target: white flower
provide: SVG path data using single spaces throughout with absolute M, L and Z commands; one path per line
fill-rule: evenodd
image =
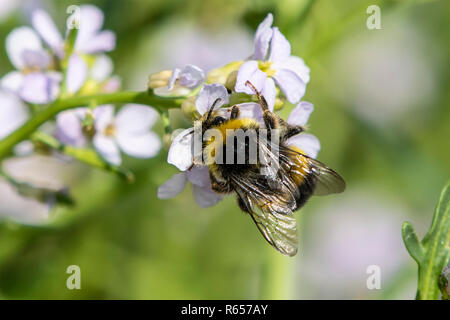
M 56 136 L 62 143 L 78 147 L 82 147 L 87 144 L 88 140 L 83 131 L 82 123 L 85 119 L 89 108 L 82 108 L 76 108 L 78 109 L 64 111 L 58 114 L 56 118 Z M 93 109 L 93 116 L 95 120 L 95 114 L 98 112 L 99 108 Z
M 119 148 L 131 156 L 142 158 L 150 158 L 157 154 L 161 146 L 160 140 L 156 134 L 149 130 L 157 120 L 157 112 L 149 107 L 140 105 L 126 104 L 114 118 L 114 107 L 110 105 L 100 106 L 91 111 L 87 108 L 79 108 L 62 112 L 56 118 L 57 130 L 56 136 L 62 143 L 82 147 L 88 144 L 89 138 L 85 133 L 83 129 L 83 121 L 85 121 L 88 112 L 92 112 L 95 128 L 95 135 L 93 139 L 94 146 L 103 158 L 112 164 L 119 165 L 121 162 L 121 158 Z
M 216 205 L 222 198 L 222 196 L 214 192 L 211 188 L 211 182 L 208 168 L 205 166 L 194 166 L 189 170 L 175 175 L 158 188 L 158 193 L 157 195 L 159 199 L 165 199 L 172 198 L 179 194 L 185 187 L 187 182 L 190 182 L 192 185 L 194 197 L 197 203 L 200 207 L 204 208 Z
M 205 80 L 205 74 L 203 70 L 198 67 L 194 65 L 187 65 L 182 69 L 176 68 L 172 71 L 163 71 L 159 73 L 153 75 L 150 80 L 150 85 L 152 88 L 151 84 L 156 84 L 156 87 L 153 87 L 155 94 L 163 96 L 174 95 L 178 95 L 180 96 L 189 94 L 192 90 L 202 84 Z M 165 83 L 167 80 L 167 86 L 160 86 L 159 87 L 160 83 Z M 170 78 L 167 77 L 170 75 Z
M 198 86 L 205 81 L 205 75 L 203 70 L 194 65 L 186 65 L 183 70 L 177 69 L 179 68 L 174 69 L 172 76 L 169 81 L 168 88 L 170 91 L 174 87 L 176 80 L 180 86 L 188 88 L 194 88 Z
M 98 8 L 92 5 L 80 5 L 79 28 L 74 50 L 69 60 L 67 75 L 67 89 L 69 93 L 76 93 L 85 82 L 89 75 L 88 65 L 81 55 L 85 54 L 98 54 L 105 52 L 112 51 L 115 47 L 115 34 L 110 30 L 100 31 L 103 25 L 104 17 L 103 12 Z M 56 26 L 50 16 L 44 10 L 38 9 L 33 12 L 32 17 L 32 22 L 33 26 L 48 45 L 61 59 L 64 54 L 64 41 Z M 99 64 L 96 62 L 98 70 L 94 70 L 93 78 L 95 81 L 98 74 L 105 74 L 109 76 L 112 70 L 110 61 L 105 61 L 104 57 L 100 56 L 97 60 L 100 60 Z
M 32 14 L 32 24 L 37 33 L 29 27 L 20 27 L 11 31 L 6 40 L 6 50 L 12 64 L 17 70 L 6 74 L 1 81 L 2 87 L 16 93 L 25 101 L 36 104 L 46 104 L 55 100 L 59 94 L 62 77 L 61 73 L 54 71 L 52 55 L 60 59 L 64 59 L 64 51 L 65 41 L 48 13 L 38 8 Z M 89 68 L 82 54 L 96 54 L 113 50 L 115 46 L 115 34 L 110 31 L 101 31 L 104 17 L 100 9 L 91 5 L 81 5 L 80 26 L 73 53 L 69 59 L 67 70 L 66 88 L 69 93 L 75 93 L 82 87 L 89 75 Z M 44 49 L 39 35 L 51 50 L 51 53 Z M 105 88 L 109 92 L 116 87 L 117 81 Z M 106 68 L 109 66 L 102 64 L 99 68 Z
M 104 20 L 104 14 L 99 8 L 93 5 L 80 5 L 79 28 L 74 50 L 78 53 L 89 54 L 95 54 L 114 50 L 115 46 L 115 34 L 110 30 L 101 31 Z M 34 28 L 48 45 L 48 46 L 62 57 L 64 45 L 64 41 L 59 31 L 51 17 L 43 9 L 38 9 L 32 12 L 32 24 Z
M 252 82 L 256 88 L 263 94 L 269 104 L 269 109 L 273 111 L 276 95 L 275 82 L 283 92 L 290 103 L 297 103 L 302 98 L 305 92 L 306 86 L 310 79 L 309 74 L 309 69 L 301 58 L 295 56 L 291 56 L 291 49 L 290 44 L 277 27 L 271 27 L 273 18 L 270 13 L 266 18 L 259 26 L 255 35 L 254 46 L 254 53 L 249 61 L 243 63 L 238 72 L 235 88 L 235 92 L 243 92 L 249 94 L 254 94 L 251 88 L 246 85 L 246 81 Z
M 15 29 L 7 36 L 6 43 L 6 51 L 11 62 L 18 71 L 13 71 L 5 75 L 1 80 L 2 87 L 18 94 L 24 100 L 31 103 L 40 104 L 45 104 L 55 100 L 59 92 L 59 85 L 62 79 L 61 74 L 50 70 L 51 64 L 51 56 L 43 47 L 38 35 L 30 27 L 20 27 Z
M 83 94 L 89 94 L 102 92 L 106 93 L 109 92 L 113 92 L 119 89 L 121 84 L 121 79 L 117 76 L 111 76 L 113 71 L 113 63 L 110 57 L 103 54 L 96 56 L 93 64 L 89 69 L 82 55 L 74 54 L 70 57 L 67 73 L 67 91 L 72 94 L 77 93 L 83 86 Z
M 7 136 L 20 126 L 28 119 L 29 115 L 28 109 L 26 105 L 15 95 L 9 92 L 4 91 L 0 90 L 0 140 Z
M 26 224 L 42 224 L 48 221 L 51 211 L 58 202 L 58 196 L 64 195 L 68 195 L 68 182 L 72 180 L 75 174 L 70 166 L 65 162 L 54 157 L 38 155 L 32 155 L 32 156 L 9 158 L 3 161 L 2 165 L 2 169 L 21 185 L 15 185 L 0 177 L 0 220 L 6 219 Z
M 96 133 L 93 139 L 93 143 L 96 149 L 105 160 L 115 165 L 121 165 L 121 160 L 120 150 L 131 156 L 139 158 L 149 158 L 155 156 L 161 147 L 161 142 L 156 133 L 149 131 L 156 121 L 158 116 L 157 112 L 153 109 L 146 106 L 131 104 L 126 104 L 118 113 L 114 118 L 114 107 L 110 105 L 99 107 L 95 116 L 95 129 Z
M 203 208 L 213 206 L 223 198 L 211 189 L 211 182 L 208 167 L 193 165 L 193 128 L 188 128 L 177 135 L 171 144 L 168 155 L 168 163 L 172 164 L 180 170 L 185 172 L 175 175 L 158 189 L 158 198 L 163 199 L 172 198 L 178 194 L 184 189 L 188 180 L 192 184 L 195 199 L 199 206 Z M 217 109 L 229 102 L 228 92 L 224 86 L 219 84 L 203 85 L 198 95 L 196 101 L 196 109 L 201 116 L 208 111 L 217 99 L 219 99 L 213 108 Z
M 298 149 L 310 157 L 316 158 L 318 153 L 320 149 L 320 143 L 318 139 L 314 135 L 306 133 L 302 133 L 292 137 L 285 142 L 290 146 Z M 313 104 L 306 102 L 300 102 L 291 112 L 287 120 L 288 124 L 299 126 L 305 126 L 308 120 L 310 115 L 314 109 Z
M 193 128 L 190 128 L 183 131 L 175 138 L 170 147 L 168 155 L 168 163 L 172 164 L 182 171 L 185 171 L 193 165 L 193 150 L 192 146 L 193 142 Z M 204 85 L 197 96 L 196 103 L 196 108 L 199 114 L 201 115 L 205 114 L 217 99 L 219 99 L 214 108 L 217 109 L 223 105 L 228 103 L 229 99 L 227 90 L 222 84 L 212 84 L 210 85 Z

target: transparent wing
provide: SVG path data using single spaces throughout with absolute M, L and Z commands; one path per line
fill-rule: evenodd
M 313 180 L 315 184 L 314 191 L 314 195 L 326 195 L 336 193 L 340 193 L 344 191 L 346 186 L 345 182 L 341 176 L 332 169 L 321 162 L 306 155 L 284 146 L 280 146 L 280 154 L 291 169 L 291 171 L 295 170 L 295 172 L 305 178 L 308 178 L 308 175 L 312 175 L 314 179 L 308 179 L 308 181 Z
M 290 208 L 296 203 L 292 196 L 284 194 L 267 194 L 254 185 L 239 180 L 233 177 L 233 182 L 235 186 L 235 190 L 239 198 L 244 211 L 248 212 L 261 233 L 268 243 L 281 253 L 290 256 L 294 256 L 297 252 L 298 248 L 297 227 L 295 219 Z

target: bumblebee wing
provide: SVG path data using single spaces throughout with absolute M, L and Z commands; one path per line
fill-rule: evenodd
M 248 212 L 261 233 L 268 243 L 281 253 L 289 256 L 293 256 L 297 253 L 298 247 L 297 229 L 296 220 L 293 216 L 290 208 L 293 204 L 293 197 L 288 200 L 283 196 L 275 194 L 268 194 L 259 189 L 256 184 L 245 182 L 236 177 L 232 178 L 235 190 L 237 194 L 240 206 L 244 211 Z
M 315 184 L 314 189 L 314 195 L 324 195 L 343 192 L 346 186 L 345 182 L 341 176 L 332 169 L 321 162 L 302 153 L 296 151 L 288 147 L 280 145 L 280 158 L 288 168 L 284 169 L 302 177 L 305 182 Z

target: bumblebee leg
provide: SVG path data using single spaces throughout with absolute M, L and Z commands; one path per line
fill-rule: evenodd
M 285 122 L 285 126 L 281 126 L 281 127 L 285 127 L 285 129 L 284 131 L 281 139 L 284 141 L 285 141 L 291 137 L 292 137 L 299 134 L 304 131 L 305 131 L 305 128 L 302 126 L 293 126 L 286 123 Z
M 253 90 L 257 96 L 259 103 L 263 111 L 269 111 L 270 113 L 267 102 L 263 95 L 261 95 L 261 94 L 256 88 L 250 81 L 246 81 L 246 85 L 250 86 Z
M 230 120 L 231 118 L 232 120 L 238 118 L 240 113 L 240 108 L 236 105 L 234 105 L 231 110 Z
M 271 129 L 275 129 L 279 127 L 278 125 L 279 121 L 277 116 L 269 110 L 265 110 L 263 114 L 263 119 L 267 130 L 270 132 Z
M 263 112 L 263 118 L 266 128 L 270 133 L 271 128 L 272 129 L 278 128 L 278 119 L 276 115 L 269 110 L 267 102 L 263 95 L 262 95 L 250 81 L 246 81 L 246 85 L 250 86 L 258 97 L 259 105 L 260 105 Z
M 215 177 L 213 174 L 210 174 L 211 185 L 211 189 L 216 192 L 219 193 L 223 194 L 230 193 L 233 191 L 232 187 L 229 183 L 225 182 L 219 182 Z

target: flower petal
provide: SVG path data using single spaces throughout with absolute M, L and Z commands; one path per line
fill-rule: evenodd
M 126 132 L 118 131 L 116 135 L 116 139 L 118 144 L 122 151 L 131 156 L 138 158 L 150 158 L 155 156 L 159 151 L 161 147 L 161 141 L 158 135 L 151 131 L 141 134 L 133 134 Z
M 275 83 L 272 78 L 267 78 L 265 82 L 264 87 L 261 93 L 264 97 L 267 103 L 269 110 L 273 112 L 276 98 L 276 90 Z
M 51 62 L 51 58 L 49 54 L 45 51 L 42 50 L 38 51 L 27 50 L 29 49 L 23 51 L 22 56 L 23 61 L 25 69 L 26 68 L 32 68 L 45 69 L 49 66 Z
M 213 191 L 209 188 L 204 188 L 194 185 L 193 186 L 193 191 L 195 200 L 197 203 L 201 208 L 205 208 L 213 206 L 217 204 L 222 198 L 221 196 Z
M 108 162 L 114 165 L 121 165 L 121 157 L 119 149 L 116 143 L 113 138 L 102 134 L 95 134 L 93 141 L 94 146 L 99 154 Z
M 9 183 L 2 179 L 0 181 L 0 193 L 1 197 L 0 204 L 0 219 L 10 219 L 24 224 L 37 225 L 45 223 L 49 217 L 51 208 L 48 204 L 41 202 L 34 198 L 26 197 L 19 193 L 17 189 Z
M 29 115 L 28 110 L 26 106 L 16 95 L 9 92 L 4 91 L 0 91 L 0 140 L 7 136 L 24 123 L 28 119 Z
M 303 82 L 308 83 L 310 80 L 310 70 L 309 68 L 301 58 L 296 56 L 291 56 L 285 60 L 281 62 L 278 62 L 273 64 L 273 68 L 276 70 L 283 69 L 287 69 L 292 71 L 296 73 L 303 81 Z
M 270 55 L 269 60 L 275 62 L 281 61 L 281 62 L 289 58 L 289 57 L 291 53 L 291 47 L 289 42 L 279 30 L 276 26 L 273 29 L 273 33 L 270 48 Z
M 88 71 L 88 66 L 84 60 L 81 56 L 77 54 L 73 54 L 69 60 L 67 72 L 67 84 L 66 82 L 68 92 L 73 94 L 79 91 L 85 82 L 87 77 Z
M 188 181 L 197 186 L 207 188 L 211 188 L 211 183 L 209 170 L 207 166 L 194 166 L 189 170 L 185 172 Z
M 208 111 L 213 105 L 217 99 L 220 99 L 213 108 L 218 109 L 223 105 L 229 103 L 229 99 L 227 89 L 223 85 L 219 84 L 209 84 L 203 86 L 198 95 L 196 101 L 196 107 L 199 113 L 202 115 Z
M 182 71 L 178 68 L 175 68 L 172 72 L 172 74 L 169 80 L 167 87 L 168 90 L 172 90 L 175 84 L 176 80 L 178 80 L 179 76 L 181 72 Z
M 249 102 L 247 103 L 243 103 L 236 105 L 238 106 L 240 111 L 238 118 L 242 118 L 240 119 L 246 118 L 255 119 L 263 123 L 263 116 L 261 106 L 257 103 L 253 102 Z M 226 109 L 222 109 L 221 116 L 225 117 L 225 118 L 229 119 L 231 114 L 232 108 L 228 108 Z
M 90 70 L 90 77 L 96 81 L 101 82 L 105 80 L 112 74 L 113 70 L 113 63 L 110 57 L 109 57 L 105 55 L 98 55 L 94 63 Z
M 135 134 L 138 133 L 144 133 L 148 131 L 154 124 L 157 120 L 159 116 L 157 111 L 150 107 L 142 105 L 134 104 L 127 104 L 119 111 L 116 117 L 115 122 L 117 131 L 122 131 Z
M 311 134 L 303 133 L 296 136 L 290 138 L 285 142 L 290 146 L 294 146 L 302 150 L 305 154 L 309 156 L 309 157 L 316 158 L 318 153 L 320 150 L 320 143 L 318 139 L 318 138 Z
M 193 127 L 188 129 L 184 130 L 176 136 L 171 145 L 168 154 L 168 163 L 173 165 L 177 167 L 180 171 L 185 171 L 190 168 L 192 164 L 193 152 Z
M 42 51 L 42 45 L 40 40 L 38 36 L 34 30 L 28 27 L 20 27 L 15 29 L 9 33 L 6 39 L 6 51 L 11 62 L 16 69 L 20 70 L 25 67 L 25 63 L 23 59 L 23 53 L 25 50 L 36 51 Z
M 290 70 L 286 69 L 277 70 L 277 71 L 274 77 L 277 83 L 285 95 L 287 99 L 290 103 L 297 103 L 304 96 L 306 89 L 306 83 L 294 72 Z
M 78 49 L 81 52 L 89 54 L 94 54 L 102 52 L 108 52 L 114 50 L 116 43 L 116 38 L 115 34 L 111 31 L 102 31 L 80 45 Z
M 242 92 L 248 94 L 256 94 L 251 87 L 246 85 L 246 82 L 249 81 L 254 85 L 257 90 L 261 92 L 264 88 L 267 77 L 266 73 L 265 73 L 258 68 L 258 62 L 253 60 L 243 63 L 239 69 L 238 74 L 236 79 L 235 92 Z
M 186 177 L 184 173 L 180 173 L 174 175 L 162 185 L 158 188 L 157 195 L 158 199 L 167 199 L 175 197 L 177 195 L 183 191 L 186 185 L 187 181 Z
M 39 34 L 42 38 L 57 55 L 61 58 L 63 54 L 63 49 L 64 43 L 61 35 L 54 22 L 47 12 L 41 9 L 38 9 L 32 12 L 31 22 L 33 27 Z
M 273 22 L 273 16 L 270 12 L 265 19 L 260 23 L 256 31 L 254 39 L 254 53 L 251 59 L 260 60 L 265 60 L 268 50 L 270 41 L 272 37 L 273 31 L 271 27 Z
M 113 76 L 104 83 L 102 87 L 101 91 L 106 93 L 113 92 L 117 91 L 121 86 L 121 78 L 118 76 Z
M 188 65 L 184 67 L 184 68 L 181 72 L 179 78 L 179 84 L 182 86 L 189 88 L 194 88 L 200 85 L 205 79 L 205 74 L 203 70 L 198 67 L 194 65 Z
M 298 126 L 305 126 L 308 120 L 311 113 L 313 112 L 314 108 L 313 104 L 312 104 L 308 102 L 300 102 L 291 112 L 287 120 L 287 123 Z
M 16 71 L 12 71 L 5 75 L 1 80 L 1 84 L 2 88 L 6 89 L 15 93 L 19 92 L 19 91 L 23 84 L 24 79 L 24 75 L 20 72 Z
M 85 43 L 89 41 L 99 32 L 103 25 L 104 19 L 103 13 L 100 9 L 93 5 L 81 5 L 80 8 L 80 14 L 79 29 L 75 46 L 77 50 L 82 51 L 81 49 Z
M 97 132 L 99 132 L 103 133 L 107 127 L 109 125 L 113 122 L 114 118 L 114 109 L 113 105 L 102 105 L 94 109 L 95 128 Z
M 57 137 L 62 143 L 76 146 L 80 147 L 86 144 L 86 139 L 83 133 L 82 128 L 82 120 L 78 114 L 75 110 L 69 110 L 59 113 L 56 119 L 57 133 L 56 132 Z
M 22 99 L 28 102 L 38 104 L 46 104 L 56 99 L 59 92 L 59 81 L 56 81 L 53 77 L 43 73 L 35 72 L 37 73 L 31 73 L 25 76 L 22 87 L 19 93 Z

